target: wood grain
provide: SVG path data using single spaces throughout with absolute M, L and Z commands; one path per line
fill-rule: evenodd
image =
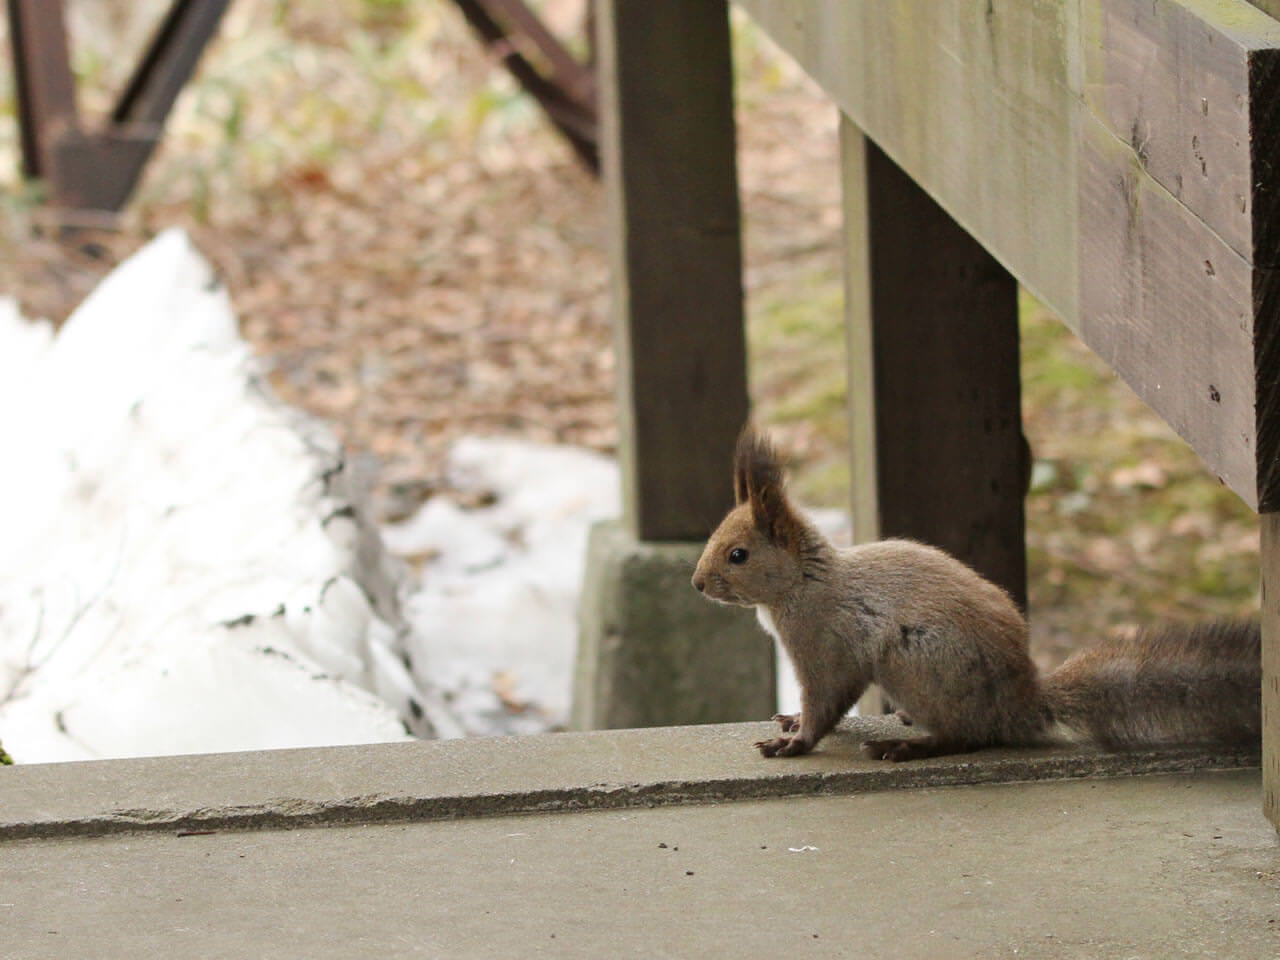
M 1079 331 L 1082 337 L 1168 424 L 1190 443 L 1224 481 L 1257 507 L 1251 266 L 1164 189 L 1144 175 L 1131 149 L 1091 119 L 1082 130 L 1081 207 L 1081 281 Z M 1184 322 L 1170 323 L 1168 318 L 1181 316 Z
M 1280 200 L 1270 158 L 1276 147 L 1276 59 L 1280 25 L 1245 3 L 1227 11 L 1221 3 L 1136 0 L 1104 0 L 1085 30 L 1085 114 L 1079 138 L 1080 334 L 1207 462 L 1213 471 L 1255 509 L 1273 509 L 1280 498 L 1273 465 L 1280 450 L 1262 413 L 1275 403 L 1273 370 L 1276 312 L 1263 309 L 1270 288 L 1264 277 L 1276 266 Z
M 1256 265 L 1258 253 L 1276 254 L 1255 242 L 1255 229 L 1274 222 L 1280 194 L 1264 189 L 1250 154 L 1268 145 L 1254 141 L 1252 79 L 1270 48 L 1280 46 L 1280 24 L 1244 4 L 1228 16 L 1210 8 L 1217 5 L 1128 0 L 1109 0 L 1099 5 L 1098 16 L 1086 19 L 1083 34 L 1086 67 L 1084 92 L 1087 109 L 1116 137 L 1126 143 L 1144 170 L 1238 254 Z
M 1076 235 L 1074 105 L 1070 52 L 1075 50 L 1077 4 L 1052 0 L 736 0 L 829 93 L 844 113 L 1012 273 L 1065 319 L 1076 315 Z

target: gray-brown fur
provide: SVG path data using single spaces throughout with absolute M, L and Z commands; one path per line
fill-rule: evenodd
M 1045 679 L 1045 699 L 1052 718 L 1070 728 L 1081 730 L 1092 740 L 1110 747 L 1152 742 L 1212 742 L 1228 744 L 1256 743 L 1260 738 L 1261 640 L 1257 622 L 1217 622 L 1178 628 L 1163 627 L 1105 640 L 1074 655 Z
M 1260 737 L 1260 666 L 1257 626 L 1213 624 L 1182 630 L 1167 629 L 1106 642 L 1080 653 L 1043 679 L 1029 658 L 1027 622 L 1005 592 L 947 553 L 915 541 L 889 540 L 840 549 L 833 546 L 787 501 L 779 462 L 769 442 L 748 427 L 739 442 L 733 468 L 736 505 L 709 539 L 692 580 L 695 587 L 715 601 L 756 607 L 777 634 L 794 667 L 801 687 L 801 717 L 779 717 L 783 735 L 756 744 L 766 756 L 804 754 L 829 732 L 871 683 L 876 683 L 929 735 L 924 740 L 876 742 L 865 746 L 871 755 L 895 760 L 985 747 L 1046 742 L 1057 723 L 1109 747 L 1196 741 L 1247 742 Z

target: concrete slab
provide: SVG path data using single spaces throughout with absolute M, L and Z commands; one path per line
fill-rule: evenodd
M 336 823 L 444 819 L 498 814 L 663 805 L 800 795 L 845 794 L 916 786 L 1021 781 L 1258 766 L 1257 753 L 1187 750 L 1111 754 L 1088 749 L 986 751 L 896 765 L 862 759 L 856 744 L 867 737 L 911 733 L 887 718 L 851 718 L 810 757 L 765 760 L 750 745 L 774 729 L 773 724 L 757 723 L 315 749 L 7 767 L 0 770 L 0 840 L 42 836 L 91 835 L 125 831 L 289 827 Z
M 1246 771 L 1013 785 L 939 788 L 848 795 L 287 831 L 231 831 L 183 836 L 160 832 L 0 843 L 0 958 L 201 957 L 772 957 L 944 958 L 957 957 L 1280 957 L 1280 848 L 1260 809 L 1260 774 Z

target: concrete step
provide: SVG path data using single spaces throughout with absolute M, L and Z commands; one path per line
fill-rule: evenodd
M 854 747 L 875 721 L 860 721 L 805 759 L 764 761 L 749 746 L 767 727 L 756 724 L 5 768 L 0 783 L 0 957 L 713 956 L 994 957 L 1280 957 L 1280 846 L 1261 812 L 1260 777 L 1250 757 L 1190 751 L 1117 755 L 1081 750 L 997 751 L 898 765 L 859 760 Z

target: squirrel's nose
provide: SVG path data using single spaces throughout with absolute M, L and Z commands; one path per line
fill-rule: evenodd
M 702 577 L 695 575 L 692 581 L 693 586 L 700 592 L 704 592 L 706 584 L 705 579 Z

